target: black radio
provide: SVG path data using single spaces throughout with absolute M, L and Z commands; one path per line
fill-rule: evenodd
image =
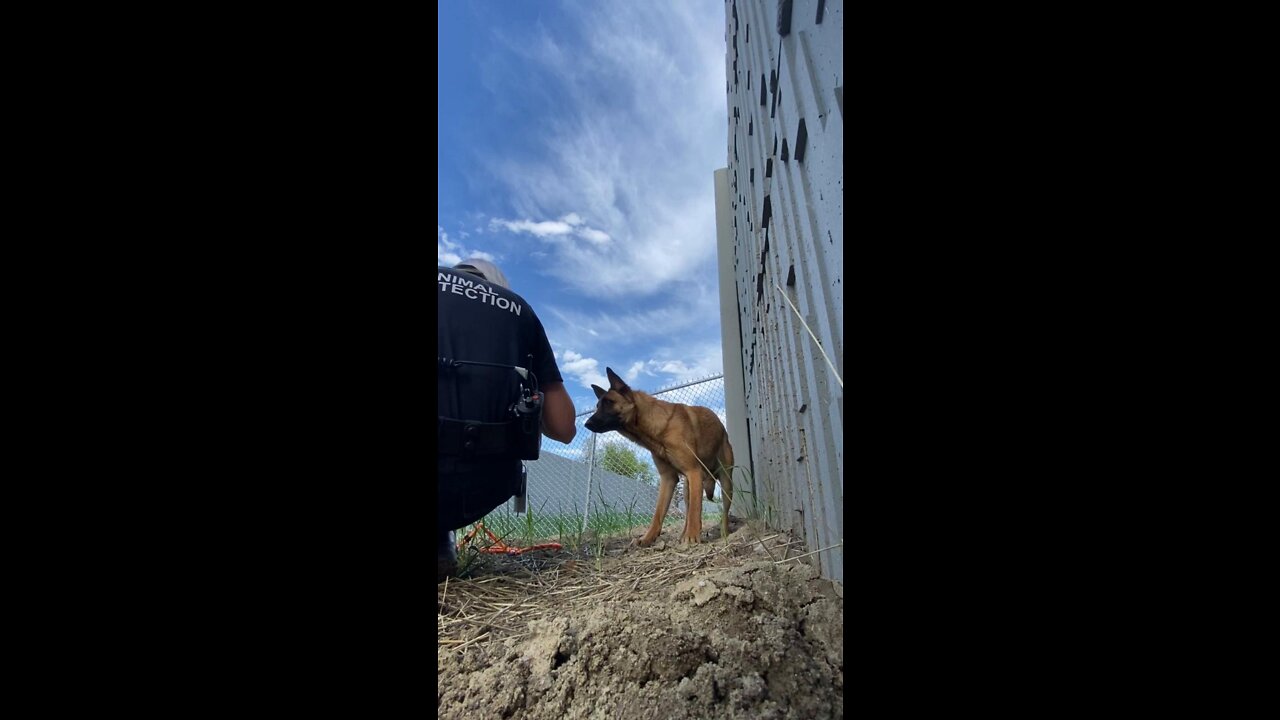
M 517 453 L 521 460 L 537 460 L 539 455 L 542 436 L 541 427 L 541 419 L 544 399 L 537 386 L 537 380 L 531 371 L 518 367 L 514 368 L 526 382 L 521 382 L 521 398 L 511 408 L 518 426 L 517 439 Z M 529 355 L 529 364 L 532 365 L 532 355 Z

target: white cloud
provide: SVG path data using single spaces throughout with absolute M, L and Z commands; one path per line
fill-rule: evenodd
M 509 220 L 495 218 L 490 221 L 490 230 L 505 229 L 514 233 L 530 234 L 549 242 L 561 242 L 571 236 L 579 237 L 597 245 L 603 245 L 612 241 L 609 234 L 586 225 L 580 216 L 574 213 L 569 213 L 557 221 Z
M 593 384 L 608 388 L 609 383 L 606 376 L 599 368 L 599 363 L 596 359 L 585 357 L 578 353 L 571 350 L 566 350 L 562 353 L 556 353 L 557 363 L 562 375 L 567 377 L 572 376 L 585 388 L 589 388 Z
M 687 382 L 710 374 L 707 369 L 695 365 L 691 366 L 682 361 L 656 361 L 652 360 L 647 363 L 653 373 L 660 373 L 669 375 L 679 382 Z
M 561 221 L 507 221 L 512 232 L 555 231 L 555 239 L 573 234 L 586 243 L 562 243 L 551 246 L 556 258 L 541 270 L 590 297 L 629 297 L 651 295 L 701 272 L 715 280 L 715 220 L 713 171 L 726 165 L 724 5 L 720 3 L 671 3 L 660 12 L 632 0 L 616 0 L 573 6 L 568 27 L 535 27 L 527 34 L 505 38 L 509 50 L 519 55 L 527 77 L 536 77 L 566 106 L 540 133 L 546 142 L 529 157 L 491 156 L 484 162 L 506 187 L 516 214 L 526 218 L 561 217 Z
M 451 266 L 455 265 L 465 258 L 480 258 L 495 262 L 497 257 L 487 252 L 469 249 L 457 242 L 451 240 L 443 227 L 438 225 L 438 265 Z M 467 233 L 460 233 L 465 237 Z
M 714 366 L 707 364 L 689 364 L 681 361 L 665 360 L 649 360 L 644 363 L 644 373 L 653 376 L 667 375 L 667 379 L 661 382 L 662 386 L 684 383 L 707 378 L 719 373 L 718 364 Z
M 568 223 L 557 221 L 546 221 L 536 222 L 528 220 L 513 221 L 497 219 L 490 220 L 490 230 L 504 228 L 512 232 L 532 234 L 540 238 L 546 238 L 570 234 L 573 229 Z
M 494 107 L 509 104 L 502 112 L 520 112 L 532 142 L 468 145 L 475 188 L 489 198 L 482 216 L 472 212 L 450 226 L 453 241 L 466 241 L 457 228 L 474 228 L 474 240 L 541 276 L 529 284 L 530 299 L 545 327 L 570 394 L 579 411 L 589 411 L 597 403 L 589 385 L 607 386 L 603 368 L 612 367 L 638 388 L 651 391 L 718 373 L 721 366 L 713 172 L 727 164 L 725 6 L 721 3 L 660 2 L 653 6 L 628 0 L 596 0 L 584 4 L 557 3 L 556 22 L 491 27 L 500 44 L 483 55 L 481 85 Z
M 442 226 L 438 226 L 438 265 L 452 266 L 461 261 L 461 257 L 455 250 L 459 245 L 450 241 Z
M 624 379 L 630 384 L 636 382 L 641 372 L 645 370 L 646 363 L 642 361 L 637 361 L 626 371 L 622 375 Z
M 662 302 L 652 299 L 641 304 L 640 308 L 625 313 L 601 309 L 571 307 L 558 303 L 550 303 L 538 312 L 548 326 L 549 338 L 560 347 L 593 348 L 605 343 L 613 347 L 639 342 L 669 342 L 673 338 L 704 334 L 709 330 L 718 333 L 720 314 L 718 285 L 692 283 L 677 289 Z M 590 269 L 590 273 L 605 274 L 607 268 Z
M 701 344 L 659 349 L 654 357 L 634 363 L 628 371 L 628 383 L 633 372 L 637 378 L 642 374 L 653 379 L 644 390 L 656 390 L 673 385 L 691 382 L 722 374 L 723 362 L 721 347 L 719 343 L 706 342 Z
M 626 382 L 636 388 L 651 392 L 673 385 L 702 380 L 722 373 L 722 361 L 720 345 L 716 343 L 705 343 L 695 346 L 682 346 L 678 351 L 684 355 L 677 357 L 672 357 L 677 351 L 673 349 L 661 349 L 656 357 L 632 362 L 624 371 L 619 372 L 620 364 L 614 368 Z M 608 389 L 609 383 L 600 361 L 593 357 L 588 357 L 572 350 L 555 353 L 557 364 L 567 384 L 570 379 L 576 380 L 582 388 L 588 389 L 594 384 Z M 594 394 L 575 397 L 575 406 L 581 411 L 595 404 Z M 587 399 L 586 407 L 581 403 Z
M 611 239 L 609 235 L 601 231 L 589 228 L 585 228 L 577 231 L 578 236 L 597 244 L 603 244 L 608 243 Z

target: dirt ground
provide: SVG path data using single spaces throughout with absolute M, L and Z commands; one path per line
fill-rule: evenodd
M 670 527 L 650 549 L 630 546 L 630 538 L 617 538 L 585 550 L 538 550 L 520 556 L 478 555 L 462 575 L 438 586 L 438 711 L 440 718 L 515 718 L 561 720 L 668 718 L 843 718 L 843 587 L 819 578 L 797 539 L 733 520 L 726 543 L 719 527 L 704 527 L 704 544 L 679 546 L 679 527 Z

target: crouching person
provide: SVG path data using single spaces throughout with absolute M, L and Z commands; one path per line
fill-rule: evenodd
M 457 572 L 457 556 L 454 531 L 480 519 L 512 497 L 522 493 L 523 460 L 537 459 L 542 435 L 567 445 L 576 434 L 574 405 L 569 397 L 541 322 L 526 300 L 510 290 L 506 277 L 491 261 L 470 258 L 452 268 L 438 266 L 438 441 L 437 494 L 438 582 Z

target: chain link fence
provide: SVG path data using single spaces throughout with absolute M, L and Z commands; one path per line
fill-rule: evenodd
M 577 433 L 572 443 L 565 445 L 544 438 L 539 459 L 527 462 L 526 508 L 524 513 L 516 513 L 514 499 L 482 519 L 485 526 L 500 536 L 510 535 L 522 539 L 562 539 L 581 536 L 582 531 L 593 528 L 613 530 L 649 524 L 657 505 L 659 476 L 649 451 L 615 432 L 596 434 L 586 429 L 584 424 L 595 411 L 594 406 L 576 416 Z M 708 407 L 726 424 L 723 374 L 649 393 L 662 401 Z M 682 476 L 666 518 L 684 522 L 686 483 Z M 709 515 L 719 517 L 721 491 L 717 483 L 715 501 L 703 500 L 704 523 Z

